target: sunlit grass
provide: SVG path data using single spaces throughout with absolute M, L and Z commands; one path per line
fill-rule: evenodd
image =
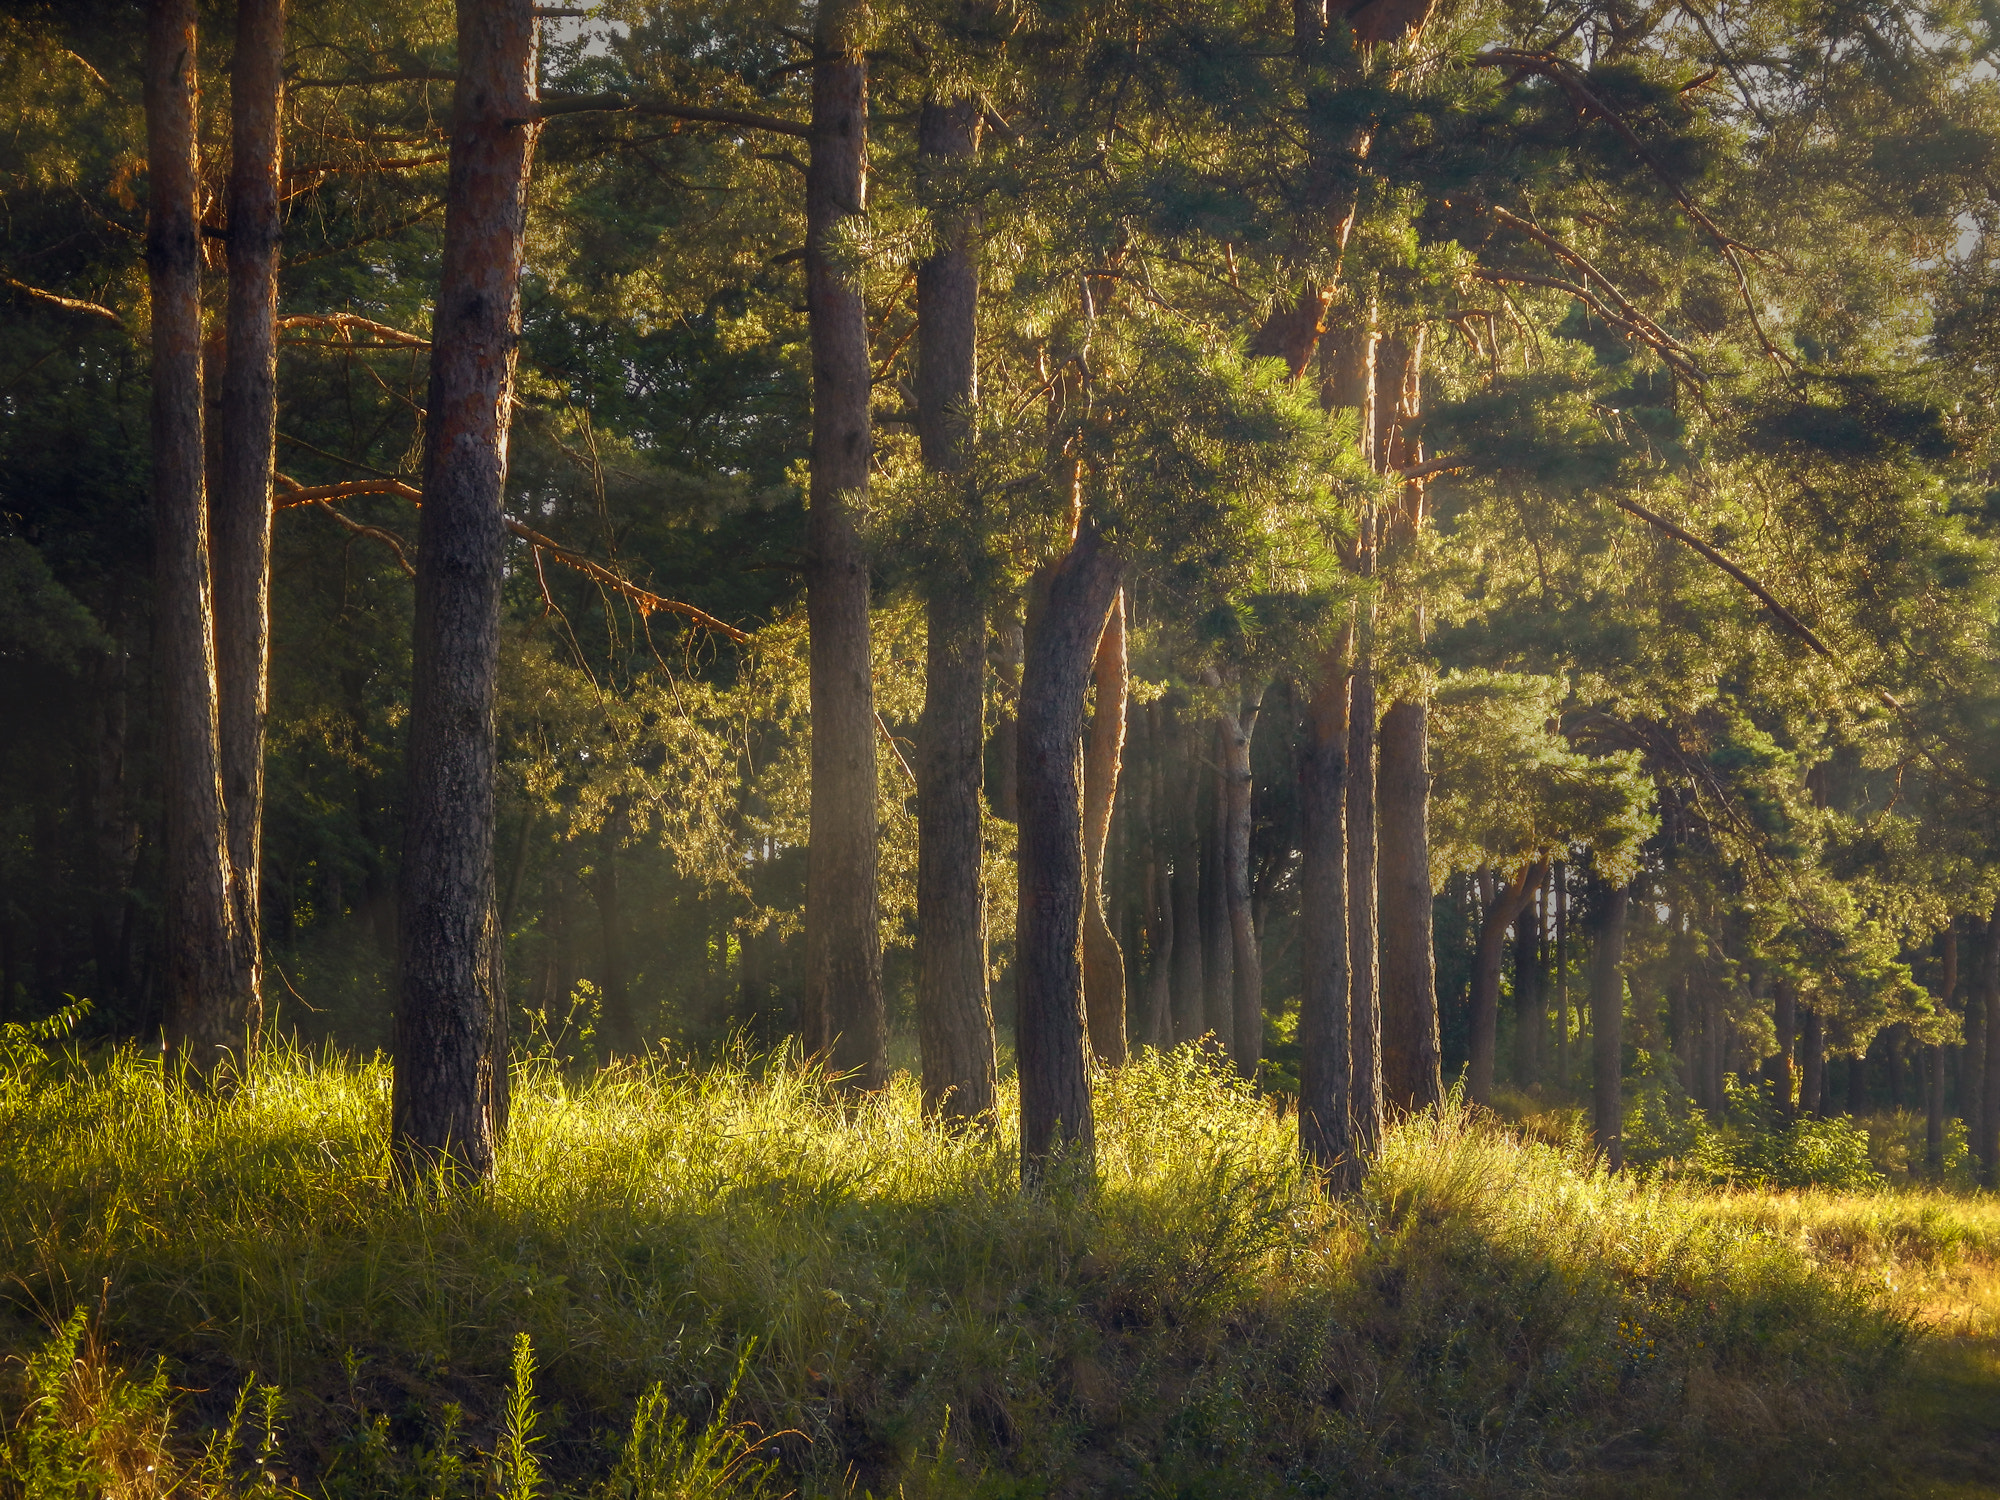
M 1392 1129 L 1361 1200 L 1334 1204 L 1295 1168 L 1293 1122 L 1190 1052 L 1146 1058 L 1097 1084 L 1099 1175 L 1022 1194 L 1010 1135 L 948 1134 L 922 1121 L 910 1079 L 860 1102 L 835 1099 L 811 1072 L 761 1058 L 688 1068 L 663 1057 L 575 1079 L 542 1060 L 517 1067 L 510 1134 L 491 1190 L 439 1200 L 402 1194 L 385 1174 L 389 1076 L 384 1064 L 273 1047 L 233 1089 L 189 1091 L 134 1053 L 55 1065 L 0 1087 L 0 1262 L 12 1270 L 13 1348 L 28 1349 L 78 1305 L 128 1368 L 160 1353 L 185 1387 L 183 1428 L 213 1423 L 250 1370 L 284 1388 L 292 1464 L 335 1494 L 354 1472 L 354 1434 L 381 1416 L 382 1463 L 407 1463 L 458 1403 L 468 1446 L 491 1452 L 517 1333 L 531 1338 L 553 1472 L 578 1485 L 609 1468 L 649 1387 L 700 1422 L 743 1367 L 736 1410 L 774 1436 L 765 1450 L 806 1490 L 963 1493 L 1028 1481 L 1036 1491 L 1520 1492 L 1616 1470 L 1624 1492 L 1785 1493 L 1828 1471 L 1948 1289 L 1988 1328 L 2000 1213 L 1989 1201 L 1918 1195 L 1719 1194 L 1607 1176 L 1578 1144 L 1532 1142 L 1452 1109 Z

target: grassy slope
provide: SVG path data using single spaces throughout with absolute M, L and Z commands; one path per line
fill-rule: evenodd
M 1025 1198 L 1015 1187 L 1010 1142 L 945 1136 L 920 1124 L 909 1086 L 842 1113 L 805 1077 L 781 1069 L 626 1067 L 577 1086 L 541 1067 L 519 1073 L 512 1135 L 492 1193 L 441 1204 L 407 1201 L 382 1180 L 387 1070 L 334 1058 L 276 1054 L 226 1098 L 187 1095 L 130 1055 L 0 1081 L 0 1266 L 12 1271 L 0 1341 L 22 1354 L 77 1304 L 92 1307 L 103 1367 L 169 1360 L 182 1442 L 219 1422 L 250 1370 L 284 1388 L 284 1471 L 308 1494 L 447 1493 L 433 1459 L 448 1404 L 464 1409 L 463 1447 L 493 1451 L 514 1334 L 527 1331 L 539 1358 L 545 1465 L 566 1489 L 599 1483 L 649 1386 L 701 1423 L 749 1349 L 736 1411 L 772 1433 L 784 1485 L 809 1493 L 940 1494 L 2000 1494 L 1986 1427 L 1997 1385 L 1991 1347 L 1912 1339 L 1915 1316 L 1950 1312 L 1968 1333 L 1993 1334 L 2000 1213 L 1988 1199 L 1709 1195 L 1604 1178 L 1571 1153 L 1445 1115 L 1394 1132 L 1359 1204 L 1331 1205 L 1293 1172 L 1291 1124 L 1187 1055 L 1150 1059 L 1099 1085 L 1100 1182 Z M 1916 1443 L 1954 1457 L 1919 1473 Z

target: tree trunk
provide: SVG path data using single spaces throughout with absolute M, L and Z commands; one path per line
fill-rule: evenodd
M 1790 1119 L 1795 1116 L 1794 1091 L 1794 1056 L 1797 1028 L 1796 994 L 1787 979 L 1779 978 L 1773 983 L 1773 1007 L 1777 1050 L 1774 1058 L 1771 1081 L 1780 1118 Z
M 1974 950 L 1976 969 L 1969 978 L 1963 1004 L 1963 1026 L 1965 1042 L 1961 1053 L 1959 1111 L 1975 1155 L 1983 1148 L 1980 1133 L 1983 1110 L 1986 1038 L 1983 978 L 1985 970 L 1984 941 L 1975 941 Z
M 1094 1170 L 1094 1126 L 1091 1111 L 1082 968 L 1085 892 L 1080 753 L 1085 691 L 1105 621 L 1118 587 L 1119 563 L 1086 521 L 1064 558 L 1046 567 L 1037 581 L 1038 606 L 1028 628 L 1019 715 L 1019 835 L 1017 943 L 1017 1050 L 1020 1084 L 1023 1181 L 1039 1181 L 1051 1155 L 1063 1150 L 1082 1171 Z
M 1174 936 L 1171 985 L 1173 1041 L 1178 1046 L 1198 1041 L 1207 1031 L 1200 876 L 1202 833 L 1200 810 L 1201 758 L 1194 754 L 1188 725 L 1177 715 L 1169 720 L 1163 781 L 1174 789 L 1174 807 L 1169 816 L 1175 839 L 1170 901 Z
M 863 296 L 840 263 L 839 239 L 847 222 L 866 213 L 866 7 L 862 0 L 828 0 L 818 12 L 812 85 L 812 131 L 806 189 L 806 297 L 811 348 L 813 412 L 807 573 L 812 731 L 804 1006 L 808 1048 L 849 1085 L 872 1091 L 887 1082 L 887 1040 L 878 923 L 877 770 L 870 645 L 869 574 L 855 515 L 867 492 L 872 448 L 870 351 Z
M 391 1135 L 398 1168 L 407 1181 L 440 1171 L 457 1178 L 489 1178 L 506 1111 L 505 997 L 495 895 L 494 822 L 497 685 L 505 535 L 503 513 L 529 171 L 534 139 L 536 22 L 532 0 L 460 0 L 457 15 L 458 67 L 440 284 L 435 308 L 423 460 L 404 841 L 399 906 L 399 977 Z
M 1568 1001 L 1568 956 L 1569 914 L 1568 865 L 1559 862 L 1553 866 L 1552 883 L 1554 897 L 1556 1024 L 1555 1068 L 1557 1090 L 1566 1095 L 1571 1086 L 1569 1047 L 1570 1041 L 1570 1009 Z
M 1373 603 L 1365 601 L 1358 607 L 1355 669 L 1352 675 L 1346 788 L 1350 1047 L 1351 1055 L 1350 1109 L 1357 1153 L 1372 1157 L 1381 1135 L 1383 1090 L 1380 1013 L 1378 1004 L 1376 766 L 1376 725 L 1373 659 Z
M 984 591 L 973 558 L 935 575 L 927 599 L 926 697 L 919 736 L 917 913 L 918 1015 L 924 1109 L 956 1120 L 991 1122 L 995 1107 L 996 1059 L 987 967 L 981 824 L 986 615 Z M 964 216 L 940 216 L 936 251 L 917 271 L 918 327 L 917 397 L 919 438 L 925 464 L 940 475 L 960 474 L 970 462 L 977 394 L 976 327 L 978 284 L 975 225 Z M 919 122 L 919 151 L 926 164 L 971 158 L 977 151 L 979 111 L 975 101 L 925 102 Z
M 1171 977 L 1175 946 L 1174 912 L 1169 873 L 1170 841 L 1168 835 L 1170 825 L 1163 783 L 1164 707 L 1156 702 L 1145 710 L 1146 752 L 1141 763 L 1145 791 L 1147 948 L 1148 962 L 1146 1001 L 1147 1031 L 1145 1040 L 1161 1051 L 1174 1044 Z
M 1611 1170 L 1622 1170 L 1621 1034 L 1624 997 L 1623 961 L 1629 886 L 1604 888 L 1592 956 L 1591 1008 L 1593 1032 L 1593 1119 L 1595 1139 Z
M 1010 602 L 1004 615 L 995 622 L 994 666 L 1001 690 L 1001 701 L 991 738 L 994 772 L 988 787 L 988 805 L 995 817 L 1012 824 L 1018 820 L 1018 704 L 1024 648 L 1024 632 L 1017 602 Z
M 1468 1092 L 1472 1104 L 1491 1107 L 1497 1047 L 1497 1024 L 1500 977 L 1507 944 L 1507 932 L 1533 898 L 1534 892 L 1547 867 L 1546 859 L 1528 863 L 1496 889 L 1483 914 L 1475 948 L 1471 1000 L 1471 1025 Z
M 1538 1041 L 1543 1007 L 1539 990 L 1538 947 L 1540 915 L 1532 892 L 1513 926 L 1513 996 L 1515 1015 L 1514 1073 L 1516 1086 L 1524 1090 L 1531 1089 L 1538 1081 Z
M 231 78 L 232 154 L 228 188 L 228 303 L 215 491 L 212 499 L 220 760 L 228 829 L 229 862 L 238 944 L 237 966 L 254 1026 L 261 1020 L 261 847 L 266 708 L 268 696 L 270 552 L 276 404 L 276 343 L 284 0 L 239 0 Z
M 1418 697 L 1396 701 L 1382 717 L 1377 771 L 1379 862 L 1379 980 L 1383 1086 L 1386 1099 L 1406 1111 L 1430 1108 L 1442 1099 L 1440 1032 L 1436 991 L 1428 823 L 1430 780 L 1428 765 L 1428 703 Z
M 608 812 L 599 835 L 599 848 L 594 877 L 594 894 L 599 910 L 602 941 L 601 999 L 603 1048 L 607 1056 L 634 1056 L 643 1050 L 631 995 L 622 907 L 619 860 L 627 829 L 627 816 L 621 803 Z
M 148 145 L 149 201 L 146 247 L 151 305 L 151 436 L 156 587 L 155 656 L 162 701 L 165 991 L 168 1042 L 182 1058 L 205 1072 L 221 1061 L 224 1049 L 246 1045 L 246 1026 L 255 1027 L 230 896 L 225 806 L 222 791 L 205 471 L 198 216 L 196 10 L 192 0 L 149 0 L 144 93 Z
M 1302 935 L 1301 1042 L 1300 1149 L 1305 1161 L 1325 1174 L 1336 1191 L 1351 1192 L 1359 1186 L 1361 1163 L 1354 1148 L 1350 1109 L 1350 1057 L 1345 801 L 1351 632 L 1345 630 L 1321 655 L 1307 712 L 1300 758 L 1301 848 L 1299 921 Z
M 1245 694 L 1236 713 L 1219 715 L 1221 759 L 1220 765 L 1223 812 L 1222 881 L 1227 919 L 1227 938 L 1232 954 L 1233 1044 L 1232 1055 L 1240 1075 L 1254 1080 L 1261 1060 L 1263 1033 L 1261 954 L 1252 910 L 1249 873 L 1252 785 L 1250 750 L 1264 691 L 1262 685 Z
M 1850 1057 L 1847 1078 L 1847 1112 L 1850 1116 L 1857 1117 L 1864 1115 L 1868 1108 L 1868 1094 L 1866 1076 L 1866 1050 L 1858 1048 Z
M 1100 1064 L 1123 1067 L 1128 1051 L 1125 1031 L 1126 977 L 1124 957 L 1104 911 L 1104 862 L 1122 763 L 1126 715 L 1127 663 L 1123 592 L 1114 597 L 1093 659 L 1096 702 L 1086 752 L 1084 790 L 1084 840 L 1086 876 L 1086 905 L 1083 958 L 1087 1021 L 1093 1053 Z
M 1984 1063 L 1980 1094 L 1980 1120 L 1977 1143 L 1978 1158 L 1983 1169 L 1982 1179 L 1988 1188 L 2000 1187 L 2000 902 L 1996 904 L 1987 925 L 1986 940 L 1982 950 L 1982 969 L 1978 988 L 1984 1014 Z
M 1803 1033 L 1802 1085 L 1801 1111 L 1817 1117 L 1824 1115 L 1825 1072 L 1824 1023 L 1817 1008 L 1807 1008 L 1802 1011 Z
M 1926 1144 L 1927 1167 L 1933 1176 L 1942 1175 L 1944 1154 L 1945 1094 L 1946 1053 L 1942 1044 L 1934 1043 L 1927 1047 L 1926 1092 L 1927 1115 Z M 1939 1008 L 1941 1013 L 1948 1012 L 1957 989 L 1958 950 L 1955 924 L 1948 922 L 1941 935 L 1941 970 L 1939 990 Z
M 1204 821 L 1200 867 L 1201 887 L 1200 917 L 1204 968 L 1203 1002 L 1207 1028 L 1222 1056 L 1234 1057 L 1235 1049 L 1233 978 L 1234 956 L 1225 870 L 1224 848 L 1227 840 L 1227 794 L 1223 767 L 1222 728 L 1219 718 L 1210 722 L 1208 753 L 1203 759 Z

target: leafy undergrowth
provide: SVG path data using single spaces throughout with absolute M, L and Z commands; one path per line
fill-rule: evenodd
M 753 1059 L 697 1070 L 656 1059 L 573 1080 L 541 1062 L 516 1069 L 512 1129 L 491 1191 L 441 1200 L 407 1197 L 385 1179 L 386 1066 L 273 1048 L 234 1089 L 194 1093 L 133 1053 L 0 1071 L 0 1266 L 5 1266 L 7 1485 L 27 1493 L 401 1495 L 825 1495 L 1806 1494 L 1849 1469 L 1917 1335 L 1894 1284 L 1901 1267 L 1991 1264 L 2000 1222 L 1985 1206 L 1882 1196 L 1879 1208 L 1607 1178 L 1581 1153 L 1445 1111 L 1392 1130 L 1360 1201 L 1331 1203 L 1294 1169 L 1292 1123 L 1191 1052 L 1147 1057 L 1097 1085 L 1099 1178 L 1021 1193 L 1010 1139 L 945 1134 L 920 1122 L 912 1083 L 842 1108 L 810 1073 Z

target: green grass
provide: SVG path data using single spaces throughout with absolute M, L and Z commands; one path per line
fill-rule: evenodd
M 1713 1192 L 1606 1177 L 1582 1153 L 1446 1111 L 1393 1130 L 1360 1201 L 1331 1203 L 1294 1169 L 1293 1123 L 1189 1052 L 1146 1059 L 1098 1082 L 1099 1177 L 1022 1194 L 1011 1139 L 946 1134 L 921 1122 L 911 1082 L 843 1108 L 810 1073 L 755 1059 L 695 1069 L 661 1059 L 572 1080 L 542 1061 L 516 1069 L 514 1119 L 492 1190 L 435 1201 L 403 1195 L 386 1178 L 387 1067 L 275 1048 L 232 1090 L 190 1092 L 133 1052 L 0 1070 L 0 1241 L 12 1481 L 21 1493 L 26 1434 L 64 1432 L 130 1495 L 294 1489 L 309 1495 L 595 1494 L 1211 1495 L 1807 1494 L 1856 1483 L 1853 1446 L 1898 1420 L 1897 1394 L 1931 1356 L 1902 1276 L 1989 1285 L 2000 1225 L 1990 1201 L 1888 1193 L 1857 1200 Z M 81 1308 L 79 1359 L 49 1355 L 52 1333 Z M 33 1379 L 60 1365 L 68 1387 L 37 1402 Z

